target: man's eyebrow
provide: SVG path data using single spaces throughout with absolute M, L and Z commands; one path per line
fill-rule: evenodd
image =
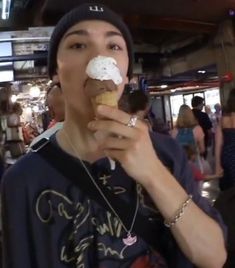
M 123 36 L 120 32 L 114 31 L 108 31 L 108 33 L 107 31 L 105 35 L 108 37 L 117 36 L 123 37 Z
M 87 30 L 82 29 L 80 30 L 75 30 L 67 33 L 64 38 L 65 39 L 70 36 L 73 35 L 84 36 L 88 36 L 89 34 Z M 105 34 L 106 37 L 118 36 L 123 37 L 123 36 L 120 32 L 116 31 L 107 31 Z
M 70 36 L 73 35 L 78 35 L 87 36 L 88 34 L 89 33 L 85 30 L 77 30 L 69 32 L 65 35 L 64 39 L 65 39 Z

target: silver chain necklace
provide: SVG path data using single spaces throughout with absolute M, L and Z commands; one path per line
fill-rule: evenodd
M 63 128 L 63 132 L 67 142 L 73 151 L 74 153 L 78 158 L 82 166 L 85 170 L 87 174 L 96 188 L 99 192 L 109 207 L 110 209 L 119 220 L 127 234 L 125 238 L 122 239 L 123 243 L 128 246 L 130 246 L 137 242 L 137 237 L 136 235 L 132 235 L 133 226 L 134 226 L 137 215 L 137 214 L 139 207 L 139 199 L 137 189 L 137 184 L 136 187 L 136 193 L 137 197 L 135 210 L 131 225 L 129 229 L 126 227 L 122 220 L 117 213 L 110 203 L 93 177 L 83 161 L 82 160 L 77 150 L 70 140 L 69 137 L 64 129 Z

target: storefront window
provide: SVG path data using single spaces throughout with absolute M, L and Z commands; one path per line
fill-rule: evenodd
M 189 105 L 187 106 L 191 107 L 191 101 L 193 97 L 193 94 L 188 94 L 183 96 L 184 100 L 184 104 Z
M 205 94 L 205 104 L 210 106 L 212 112 L 215 112 L 214 105 L 218 103 L 220 104 L 221 102 L 220 97 L 219 88 L 214 88 L 216 89 L 206 91 Z

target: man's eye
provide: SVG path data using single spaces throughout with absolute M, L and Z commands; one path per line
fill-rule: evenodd
M 76 44 L 72 44 L 70 47 L 70 48 L 75 49 L 82 49 L 86 47 L 86 45 L 84 44 L 78 43 L 74 43 Z
M 110 47 L 110 49 L 115 50 L 122 50 L 122 49 L 119 45 L 115 44 L 111 44 Z

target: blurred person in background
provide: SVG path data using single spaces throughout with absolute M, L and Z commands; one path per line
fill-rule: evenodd
M 137 114 L 140 119 L 144 119 L 147 115 L 149 110 L 149 98 L 146 93 L 145 94 L 143 90 L 134 90 L 128 95 L 129 111 L 132 114 Z
M 215 113 L 212 112 L 210 105 L 206 105 L 205 107 L 205 111 L 209 118 L 212 124 L 212 131 L 214 134 L 217 126 L 217 122 L 218 124 L 217 118 L 215 114 Z
M 181 105 L 175 125 L 171 133 L 172 137 L 179 141 L 183 146 L 186 145 L 195 145 L 196 149 L 197 150 L 199 154 L 203 154 L 205 151 L 204 134 L 202 129 L 189 106 L 185 104 Z M 181 142 L 181 132 L 185 137 L 185 141 L 183 140 Z M 192 132 L 192 136 L 190 138 L 190 136 Z M 184 137 L 182 137 L 182 139 L 184 139 Z
M 21 121 L 21 116 L 23 112 L 22 108 L 20 103 L 16 102 L 12 104 L 12 105 L 10 114 L 7 117 L 6 139 L 6 145 L 9 150 L 11 154 L 11 157 L 16 158 L 20 156 L 25 153 L 25 145 L 23 131 L 23 125 Z
M 48 129 L 55 125 L 58 122 L 60 122 L 64 121 L 64 110 L 65 108 L 63 94 L 60 87 L 58 83 L 52 83 L 47 92 L 47 100 L 46 100 L 50 114 L 52 119 L 49 124 L 48 127 Z
M 222 113 L 221 104 L 220 103 L 216 103 L 214 106 L 215 111 L 214 114 L 216 118 L 217 122 L 217 124 L 220 120 Z
M 197 158 L 197 150 L 196 152 L 195 147 L 188 145 L 184 145 L 183 147 L 186 153 L 189 164 L 191 166 L 194 177 L 197 182 L 199 181 L 203 181 L 205 178 L 204 174 L 201 171 L 195 163 Z
M 151 124 L 148 118 L 148 113 L 150 108 L 149 99 L 148 95 L 142 90 L 132 90 L 128 95 L 128 100 L 127 98 L 129 109 L 128 108 L 129 112 L 131 114 L 137 115 L 139 119 L 146 123 L 146 124 L 150 130 L 152 129 Z
M 235 87 L 230 92 L 225 106 L 222 110 L 222 115 L 216 131 L 215 142 L 216 142 L 215 155 L 215 173 L 223 177 L 220 182 L 221 189 L 224 190 L 233 186 L 235 186 Z
M 166 135 L 170 135 L 170 128 L 169 124 L 166 123 L 162 118 L 158 117 L 151 117 L 152 126 L 152 130 L 155 132 L 160 133 Z
M 53 119 L 51 121 L 48 126 L 47 130 L 46 130 L 38 136 L 34 138 L 29 147 L 31 148 L 32 146 L 40 140 L 44 138 L 48 138 L 51 136 L 60 129 L 62 128 L 65 114 L 65 106 L 63 94 L 59 85 L 59 84 L 54 83 L 52 82 L 47 92 L 46 98 L 46 102 L 49 108 L 50 113 Z
M 214 156 L 215 148 L 215 134 L 218 123 L 218 118 L 215 112 L 212 112 L 210 105 L 206 105 L 205 107 L 205 111 L 209 118 L 212 124 L 211 135 L 211 141 L 210 146 L 207 147 L 207 160 L 210 161 L 211 166 L 213 166 L 214 168 L 215 162 Z
M 211 144 L 212 130 L 212 124 L 208 115 L 204 112 L 202 112 L 202 110 L 205 104 L 203 98 L 199 96 L 194 96 L 191 101 L 192 110 L 196 119 L 197 119 L 198 123 L 201 127 L 203 129 L 204 135 L 204 137 L 205 151 L 203 155 L 206 159 L 207 153 L 207 146 L 208 148 Z
M 193 147 L 196 155 L 194 163 L 200 170 L 203 175 L 207 175 L 212 173 L 212 171 L 209 163 L 201 156 L 204 154 L 205 150 L 204 138 L 204 134 L 202 129 L 195 117 L 191 109 L 188 105 L 183 104 L 180 108 L 177 120 L 175 126 L 172 131 L 172 137 L 176 139 L 183 147 L 188 146 Z
M 4 145 L 5 141 L 4 139 L 5 137 L 3 133 L 2 124 L 0 120 L 0 179 L 1 179 L 5 169 L 4 164 L 4 156 L 5 150 Z
M 23 112 L 22 108 L 20 103 L 16 102 L 12 104 L 11 112 L 10 113 L 7 118 L 7 126 L 10 127 L 17 127 L 21 126 L 21 116 Z

